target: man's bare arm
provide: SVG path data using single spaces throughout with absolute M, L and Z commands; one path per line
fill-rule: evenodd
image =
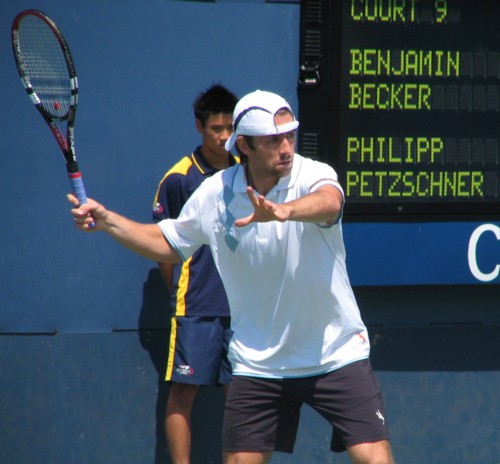
M 166 287 L 171 294 L 173 290 L 173 267 L 171 263 L 163 263 L 159 262 L 158 265 L 159 271 L 166 286 Z
M 131 220 L 114 212 L 108 210 L 102 205 L 91 199 L 83 205 L 79 205 L 78 201 L 74 195 L 70 194 L 67 197 L 74 207 L 71 211 L 76 225 L 81 230 L 90 232 L 99 231 L 103 231 L 107 233 L 114 239 L 125 247 L 138 254 L 154 261 L 172 263 L 181 261 L 179 256 L 165 238 L 159 226 L 155 224 L 142 224 Z M 95 226 L 91 227 L 93 221 Z

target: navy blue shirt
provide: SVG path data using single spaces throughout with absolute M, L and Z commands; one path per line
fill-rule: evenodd
M 173 265 L 173 290 L 171 296 L 171 304 L 176 316 L 197 316 L 212 317 L 229 316 L 229 308 L 225 291 L 208 246 L 204 245 L 194 253 L 192 257 L 183 263 L 177 263 Z M 156 222 L 168 218 L 177 218 L 185 202 L 203 181 L 218 171 L 207 163 L 198 147 L 192 154 L 183 158 L 167 171 L 160 182 L 154 199 L 153 218 Z M 230 165 L 234 165 L 239 161 L 230 154 Z

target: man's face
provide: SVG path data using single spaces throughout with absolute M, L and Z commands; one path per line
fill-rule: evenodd
M 295 149 L 296 135 L 296 130 L 277 135 L 261 136 L 252 136 L 253 148 L 248 150 L 248 161 L 252 171 L 252 175 L 259 177 L 273 177 L 277 178 L 284 177 L 290 174 L 292 167 Z M 286 113 L 275 116 L 275 124 L 279 126 L 293 121 L 293 116 L 287 112 Z
M 210 115 L 204 127 L 199 120 L 196 120 L 196 127 L 202 138 L 202 151 L 204 155 L 210 158 L 214 156 L 223 157 L 227 157 L 228 153 L 224 147 L 225 143 L 232 133 L 232 114 L 219 113 L 221 114 Z

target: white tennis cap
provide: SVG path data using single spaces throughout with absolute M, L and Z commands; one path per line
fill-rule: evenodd
M 257 90 L 248 94 L 240 99 L 235 108 L 233 114 L 233 133 L 229 139 L 225 142 L 225 148 L 228 152 L 234 147 L 236 140 L 239 135 L 259 136 L 282 134 L 294 130 L 298 127 L 299 123 L 295 118 L 290 106 L 287 101 L 278 95 L 267 91 Z M 282 125 L 276 126 L 274 119 L 277 112 L 282 109 L 287 109 L 293 117 L 293 121 Z

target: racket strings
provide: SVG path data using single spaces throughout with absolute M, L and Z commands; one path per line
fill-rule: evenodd
M 36 16 L 27 16 L 22 21 L 18 31 L 19 51 L 19 57 L 32 89 L 47 113 L 61 119 L 68 115 L 72 102 L 72 89 L 73 85 L 64 53 L 58 40 L 51 28 Z

